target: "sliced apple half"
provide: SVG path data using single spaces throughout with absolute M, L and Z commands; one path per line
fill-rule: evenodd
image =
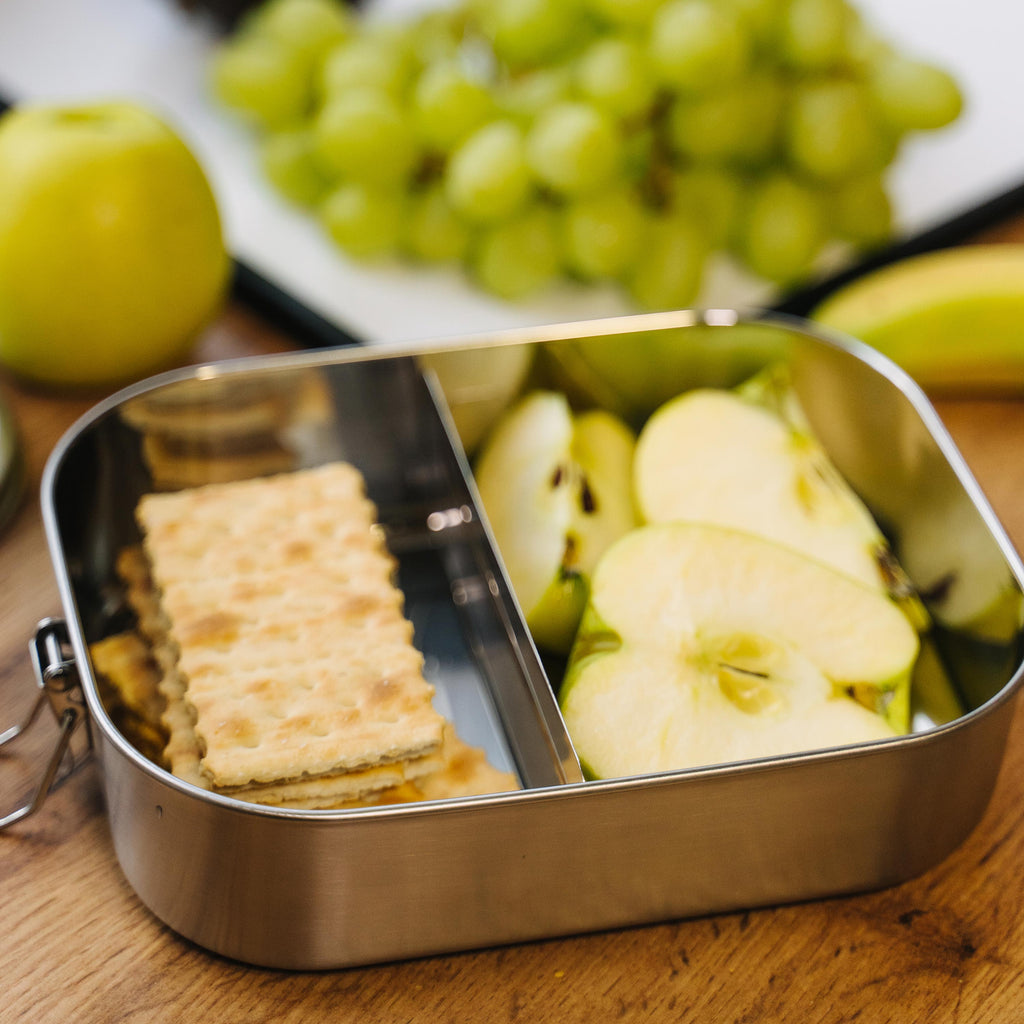
M 634 435 L 622 421 L 601 409 L 574 414 L 566 397 L 559 392 L 539 390 L 527 394 L 500 419 L 482 447 L 475 469 L 478 491 L 513 588 L 536 644 L 559 654 L 568 652 L 584 609 L 592 571 L 606 548 L 636 524 L 631 488 Z
M 917 633 L 899 608 L 878 590 L 784 546 L 747 533 L 708 524 L 674 522 L 638 528 L 612 546 L 598 565 L 559 698 L 567 727 L 585 770 L 591 778 L 611 778 L 751 759 L 889 738 L 906 729 L 909 680 L 919 649 Z M 872 703 L 889 714 L 874 712 L 853 696 L 855 690 L 874 692 Z
M 645 425 L 638 440 L 633 470 L 639 512 L 648 523 L 678 520 L 711 522 L 753 532 L 791 547 L 869 585 L 905 599 L 910 588 L 873 516 L 833 465 L 825 451 L 804 425 L 733 391 L 706 388 L 689 391 L 660 407 Z M 792 411 L 792 401 L 775 398 Z

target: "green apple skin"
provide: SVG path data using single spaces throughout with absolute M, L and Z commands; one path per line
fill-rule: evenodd
M 671 770 L 889 738 L 907 730 L 906 697 L 919 648 L 917 632 L 888 597 L 784 546 L 746 533 L 707 524 L 673 522 L 639 527 L 608 549 L 593 575 L 589 599 L 558 698 L 571 737 L 589 778 L 607 778 Z M 904 708 L 899 723 L 854 699 L 853 692 L 879 706 Z
M 585 610 L 589 591 L 587 580 L 579 571 L 562 569 L 557 575 L 527 616 L 527 625 L 535 642 L 541 649 L 564 655 L 570 650 Z
M 201 166 L 181 138 L 153 113 L 129 101 L 74 107 L 35 105 L 14 108 L 0 119 L 0 360 L 17 375 L 54 386 L 91 387 L 134 380 L 180 360 L 221 305 L 231 270 L 215 198 Z
M 915 727 L 932 728 L 950 723 L 964 714 L 966 707 L 931 636 L 922 638 L 921 650 L 915 668 L 912 690 L 911 713 Z

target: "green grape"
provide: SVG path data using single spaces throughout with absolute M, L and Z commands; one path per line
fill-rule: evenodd
M 617 118 L 626 119 L 636 118 L 650 110 L 657 89 L 645 51 L 638 42 L 623 36 L 607 36 L 595 42 L 579 57 L 574 70 L 575 85 L 582 98 Z
M 330 50 L 349 36 L 353 29 L 351 11 L 337 0 L 271 0 L 260 8 L 247 23 L 246 29 L 272 39 L 284 47 L 313 61 L 318 61 Z
M 455 62 L 444 61 L 426 67 L 416 84 L 412 96 L 412 109 L 414 121 L 420 137 L 428 148 L 443 154 L 450 151 L 490 117 L 494 108 L 494 102 L 489 92 L 479 83 L 471 80 Z
M 668 208 L 675 217 L 700 226 L 712 249 L 726 248 L 732 237 L 738 220 L 745 183 L 738 173 L 725 168 L 704 165 L 690 167 L 673 173 L 669 185 Z
M 851 14 L 846 34 L 846 62 L 854 73 L 859 75 L 865 73 L 877 61 L 892 53 L 892 47 L 868 23 L 851 8 Z
M 324 102 L 355 88 L 376 88 L 396 96 L 402 95 L 410 80 L 410 70 L 407 53 L 390 38 L 378 35 L 358 35 L 333 49 L 325 58 L 320 74 L 319 89 Z
M 691 97 L 683 95 L 676 98 L 669 109 L 666 125 L 666 133 L 670 146 L 676 155 L 688 160 L 725 162 L 737 158 L 745 149 L 748 133 L 748 102 L 746 92 L 738 83 L 709 94 Z
M 319 210 L 322 223 L 332 240 L 349 255 L 360 260 L 376 260 L 395 253 L 399 245 L 405 214 L 405 195 L 399 191 L 356 182 L 347 182 L 332 191 L 322 203 Z
M 623 134 L 623 154 L 621 162 L 621 176 L 625 182 L 647 189 L 652 178 L 657 177 L 656 167 L 658 166 L 662 148 L 656 130 L 651 122 L 643 121 L 626 129 Z
M 779 36 L 779 52 L 781 61 L 789 67 L 804 72 L 824 71 L 839 67 L 847 56 L 848 34 L 852 21 L 851 11 L 844 0 L 789 0 L 789 6 L 782 19 Z
M 325 172 L 316 157 L 312 132 L 305 127 L 275 132 L 264 139 L 260 151 L 261 169 L 272 185 L 289 200 L 303 206 L 312 206 L 320 202 L 331 188 L 332 180 Z
M 675 155 L 691 161 L 727 162 L 745 166 L 763 164 L 774 157 L 778 139 L 781 113 L 784 101 L 782 84 L 778 77 L 765 69 L 759 69 L 711 94 L 696 96 L 680 95 L 671 103 L 666 120 L 666 137 Z
M 655 12 L 664 0 L 589 0 L 588 7 L 601 20 L 613 26 L 629 29 L 643 28 L 648 26 Z
M 780 77 L 770 69 L 758 68 L 744 78 L 741 87 L 746 97 L 746 132 L 736 155 L 737 161 L 747 167 L 764 165 L 777 160 L 783 114 L 789 101 L 789 90 Z
M 562 246 L 566 265 L 570 271 L 585 279 L 592 280 L 621 278 L 639 252 L 648 218 L 645 208 L 635 192 L 624 187 L 616 187 L 608 191 L 568 203 L 561 215 Z
M 697 301 L 702 286 L 704 270 L 709 253 L 708 242 L 697 226 L 680 217 L 661 217 L 652 225 L 639 255 L 632 267 L 626 283 L 631 297 L 642 308 L 652 310 L 689 308 Z
M 496 96 L 499 107 L 507 115 L 526 127 L 543 111 L 557 102 L 569 98 L 573 83 L 571 68 L 557 65 L 550 68 L 542 68 L 519 74 L 499 83 L 496 88 Z
M 539 291 L 556 280 L 561 268 L 556 219 L 552 210 L 540 204 L 534 204 L 517 217 L 489 228 L 482 233 L 472 259 L 472 270 L 478 283 L 488 291 L 508 300 L 520 299 Z
M 694 93 L 711 92 L 739 78 L 747 68 L 750 59 L 751 41 L 742 19 L 735 13 L 709 0 L 670 0 L 658 9 L 652 22 L 649 43 L 654 70 L 662 83 L 671 89 Z
M 212 91 L 219 100 L 259 128 L 274 129 L 298 123 L 306 117 L 311 107 L 313 94 L 311 77 L 307 63 L 299 56 L 271 40 L 256 36 L 243 35 L 233 39 L 214 55 L 210 69 Z
M 622 137 L 609 117 L 590 104 L 566 101 L 555 105 L 540 114 L 526 137 L 527 158 L 532 171 L 542 183 L 560 195 L 575 197 L 594 192 L 606 186 L 619 171 L 623 152 Z
M 883 132 L 874 117 L 863 88 L 853 80 L 823 79 L 806 83 L 793 90 L 784 128 L 786 154 L 795 169 L 813 178 L 831 182 L 883 166 L 890 155 Z
M 776 55 L 778 37 L 785 7 L 788 0 L 720 0 L 723 6 L 737 14 L 745 25 L 755 48 L 767 54 Z
M 580 45 L 581 39 L 586 32 L 581 5 L 573 0 L 493 0 L 486 12 L 485 28 L 496 56 L 515 69 L 549 63 Z
M 404 231 L 404 248 L 414 258 L 429 263 L 455 262 L 463 259 L 468 249 L 471 233 L 468 227 L 455 212 L 448 201 L 440 184 L 435 184 L 411 196 Z
M 744 264 L 755 274 L 767 280 L 790 286 L 808 276 L 827 237 L 826 219 L 822 199 L 814 190 L 781 173 L 776 173 L 754 184 L 744 199 L 737 233 L 736 252 Z
M 828 197 L 828 210 L 831 226 L 836 235 L 859 249 L 874 249 L 890 240 L 893 229 L 893 213 L 891 201 L 880 174 L 869 174 L 842 182 Z
M 957 82 L 941 69 L 902 54 L 869 26 L 848 0 L 457 0 L 403 21 L 363 17 L 341 0 L 266 0 L 217 51 L 210 70 L 214 95 L 265 135 L 258 142 L 263 175 L 287 200 L 319 211 L 325 228 L 341 247 L 362 259 L 393 251 L 420 263 L 463 262 L 481 286 L 509 300 L 527 295 L 563 274 L 586 281 L 619 280 L 639 306 L 656 308 L 688 306 L 698 298 L 705 262 L 716 251 L 732 252 L 754 275 L 788 287 L 811 274 L 827 241 L 864 250 L 890 238 L 895 216 L 882 176 L 907 133 L 940 128 L 958 118 L 964 101 Z
M 868 87 L 872 98 L 883 120 L 896 132 L 940 129 L 955 121 L 963 109 L 963 96 L 956 81 L 947 71 L 924 62 L 895 54 L 889 54 L 874 60 L 867 75 Z
M 496 223 L 512 216 L 526 203 L 532 188 L 532 179 L 526 160 L 524 139 L 521 130 L 511 120 L 499 120 L 488 124 L 474 132 L 453 153 L 446 167 L 444 178 L 446 195 L 455 210 L 472 222 L 482 224 Z
M 425 67 L 440 61 L 453 60 L 457 58 L 465 29 L 466 12 L 459 6 L 426 11 L 409 23 L 405 33 L 407 53 L 417 66 Z
M 415 166 L 418 155 L 412 127 L 403 110 L 385 93 L 379 90 L 363 88 L 341 93 L 332 98 L 319 112 L 313 126 L 315 144 L 318 157 L 329 172 L 358 181 L 381 183 L 396 183 L 408 178 Z

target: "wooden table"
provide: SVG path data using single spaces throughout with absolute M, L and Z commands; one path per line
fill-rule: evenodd
M 1009 1022 L 1024 1019 L 1024 709 L 1017 713 L 992 804 L 977 829 L 944 863 L 907 884 L 872 894 L 346 971 L 295 974 L 254 969 L 220 959 L 180 939 L 150 915 L 122 877 L 114 855 L 94 770 L 88 766 L 52 795 L 39 813 L 0 838 L 0 1021 L 53 1022 L 302 1022 L 322 1020 L 468 1022 L 649 1020 L 723 1022 Z M 39 618 L 62 614 L 37 506 L 41 468 L 56 439 L 98 396 L 68 398 L 34 392 L 0 377 L 26 438 L 30 468 L 29 497 L 13 525 L 0 539 L 0 731 L 26 713 L 34 691 L 26 645 Z M 1024 546 L 1024 400 L 946 399 L 936 405 L 1018 548 Z M 199 359 L 286 349 L 290 341 L 241 308 L 231 307 L 201 342 Z M 3 813 L 26 787 L 54 733 L 49 720 L 0 758 Z M 1024 219 L 997 232 L 996 238 L 1024 240 Z

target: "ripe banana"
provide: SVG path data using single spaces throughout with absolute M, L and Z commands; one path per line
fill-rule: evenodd
M 913 256 L 870 273 L 839 289 L 810 314 L 814 321 L 864 341 L 897 363 L 927 390 L 1016 393 L 1024 392 L 1024 243 L 969 245 Z

